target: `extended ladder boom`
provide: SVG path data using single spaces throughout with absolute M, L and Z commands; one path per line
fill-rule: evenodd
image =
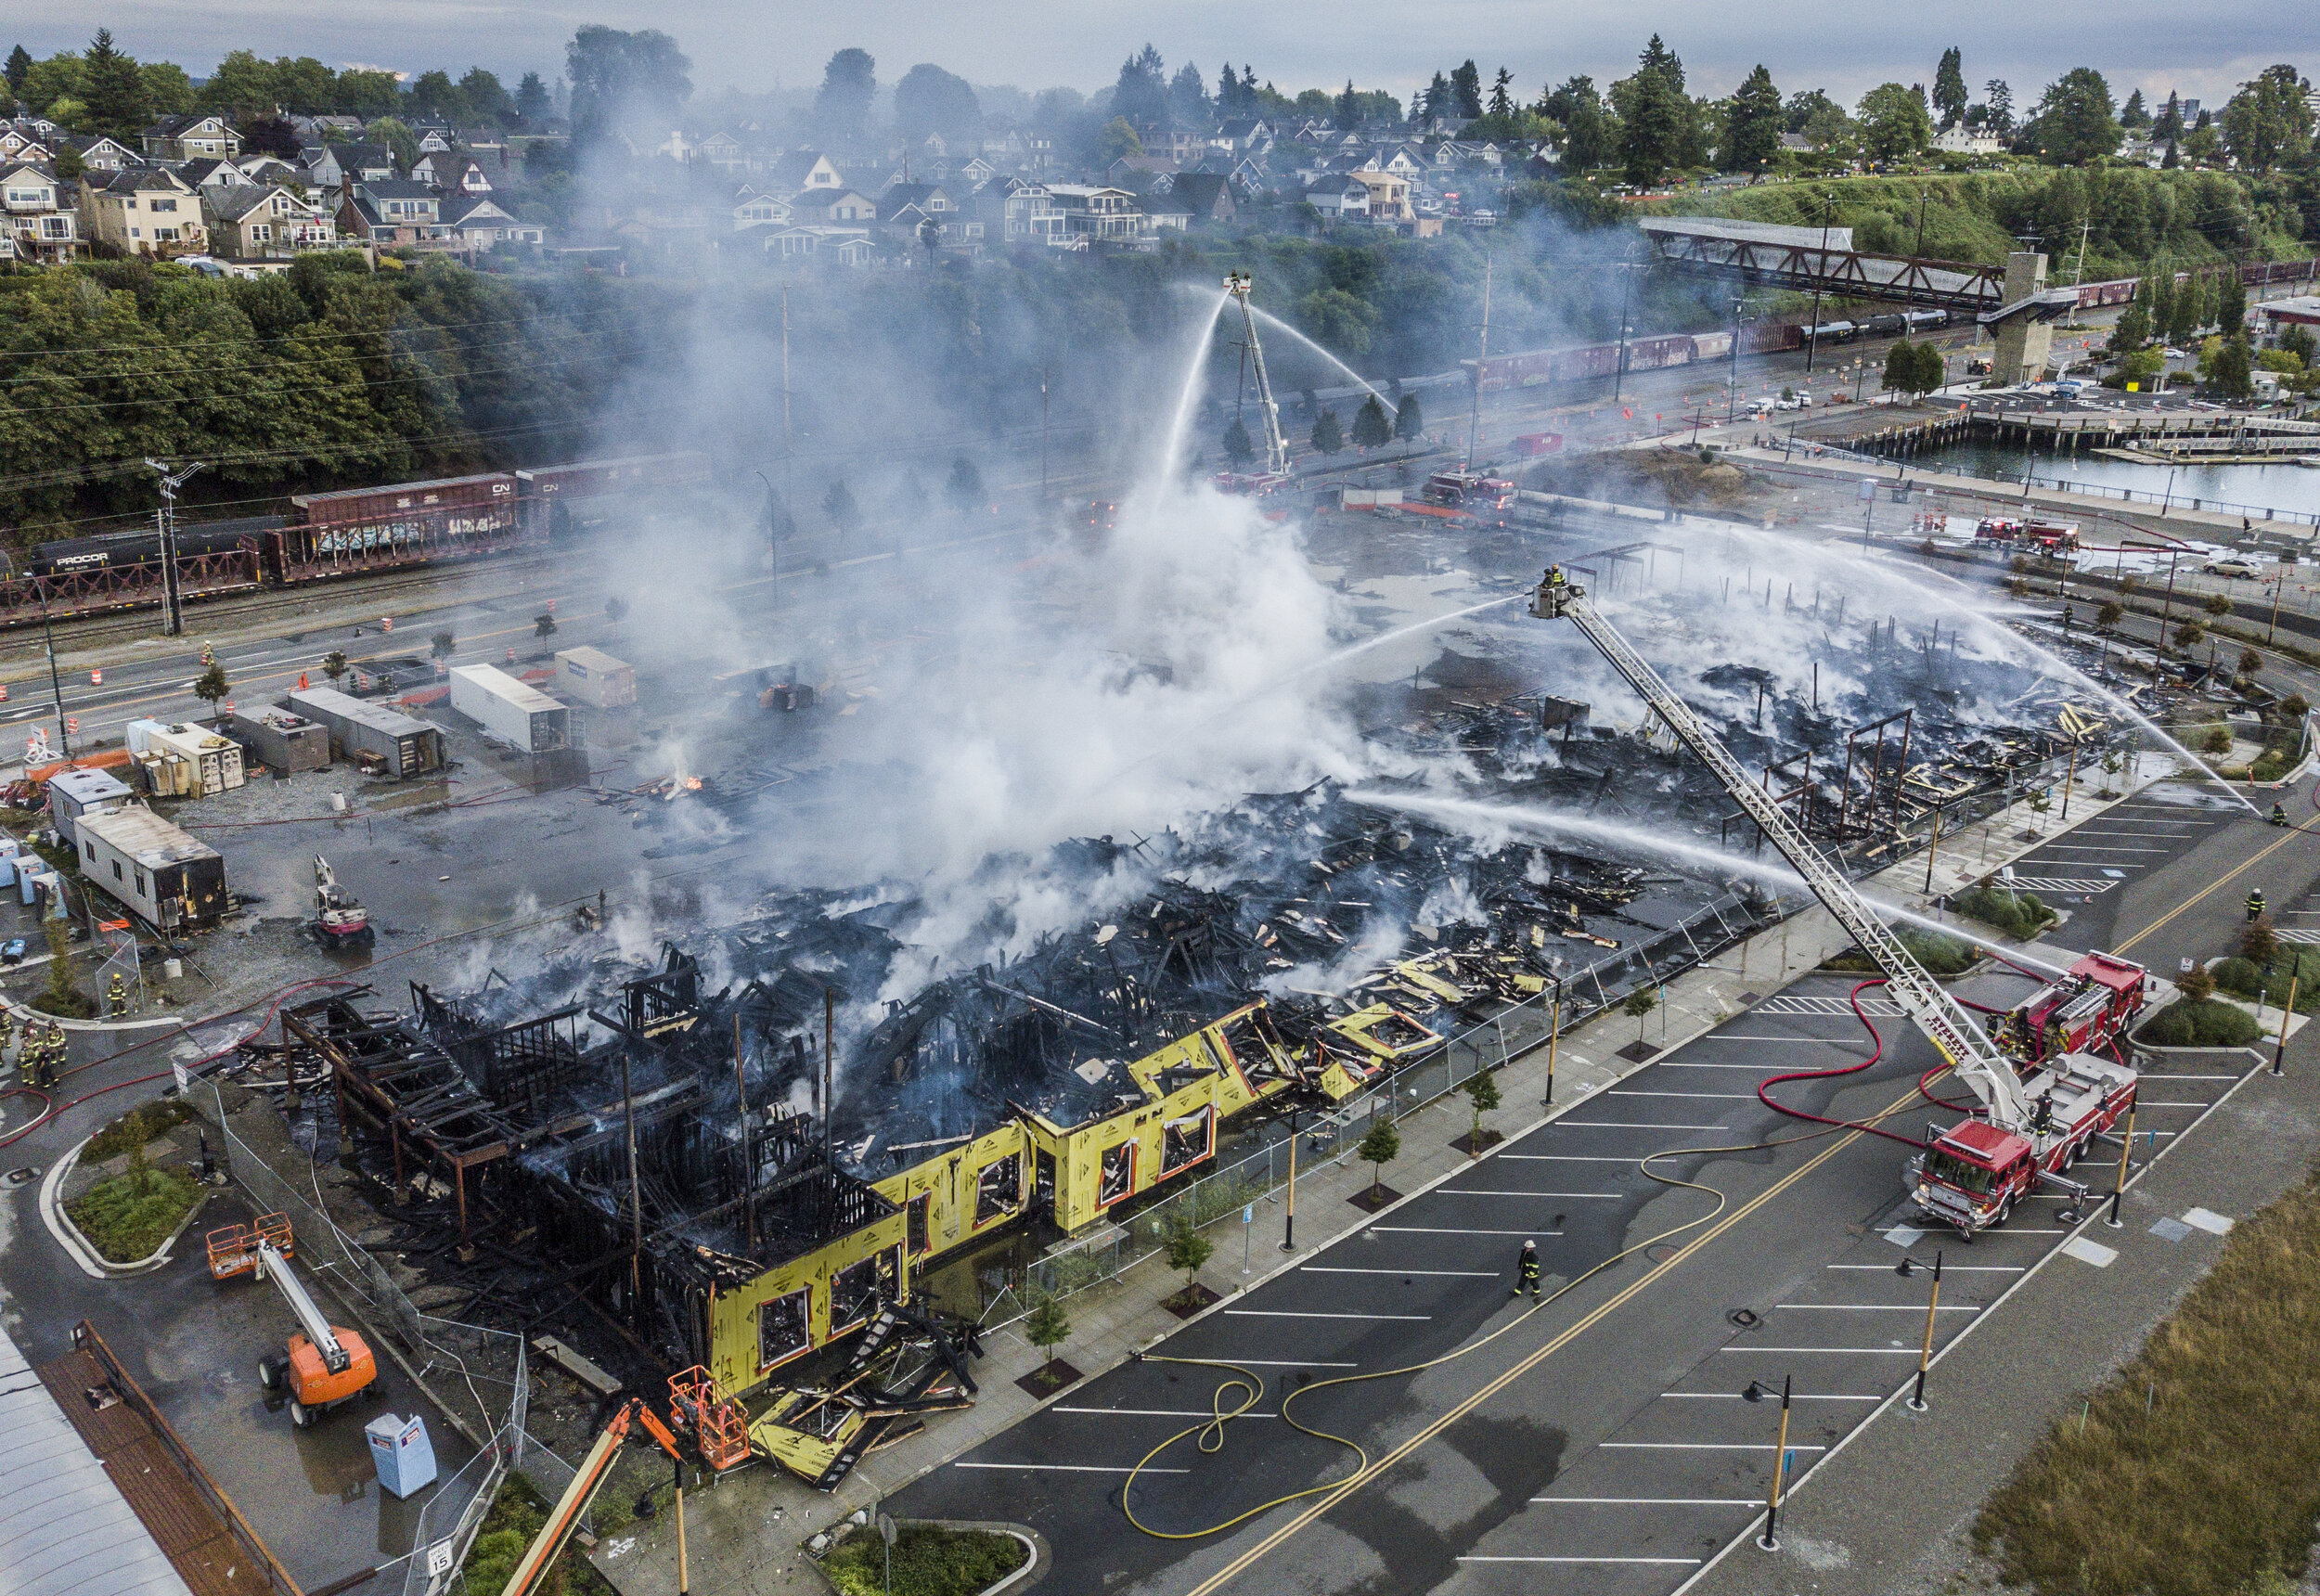
M 275 1284 L 299 1321 L 302 1329 L 332 1373 L 344 1373 L 353 1361 L 335 1332 L 303 1283 L 296 1278 L 288 1261 L 270 1241 L 261 1241 L 257 1246 L 259 1277 Z
M 1609 624 L 1590 607 L 1582 588 L 1565 580 L 1558 569 L 1551 569 L 1536 591 L 1531 614 L 1542 619 L 1569 619 L 1655 711 L 1680 740 L 1706 764 L 1887 979 L 1888 995 L 1931 1040 L 1955 1072 L 1980 1099 L 1993 1124 L 2014 1130 L 2029 1125 L 2033 1114 L 2012 1065 L 1991 1043 L 1963 1007 L 1929 975 L 1872 907 L 1770 796 L 1756 784 L 1708 728 Z
M 1252 360 L 1257 386 L 1265 454 L 1264 470 L 1269 474 L 1286 475 L 1290 470 L 1288 450 L 1254 321 L 1250 297 L 1254 281 L 1246 272 L 1235 272 L 1225 277 L 1224 290 L 1237 301 L 1243 317 L 1245 344 Z

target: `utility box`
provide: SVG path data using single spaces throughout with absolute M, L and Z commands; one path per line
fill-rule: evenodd
M 594 648 L 579 647 L 556 652 L 556 690 L 565 698 L 599 710 L 635 704 L 637 698 L 636 673 L 632 665 Z
M 217 852 L 140 804 L 130 804 L 112 811 L 83 814 L 76 824 L 83 879 L 119 900 L 150 926 L 164 931 L 193 929 L 214 923 L 227 907 L 225 865 Z
M 47 782 L 49 813 L 58 834 L 67 845 L 77 846 L 72 824 L 81 814 L 115 807 L 131 800 L 134 794 L 129 787 L 107 771 L 73 769 L 57 772 Z
M 388 1411 L 367 1423 L 365 1432 L 381 1487 L 399 1499 L 406 1499 L 435 1482 L 439 1470 L 421 1414 L 404 1420 Z
M 403 714 L 327 688 L 297 689 L 281 701 L 282 707 L 317 721 L 328 728 L 335 754 L 378 769 L 379 773 L 401 779 L 440 770 L 445 763 L 442 729 Z
M 278 771 L 291 772 L 322 769 L 330 764 L 330 733 L 320 722 L 287 710 L 269 705 L 228 717 L 229 733 L 244 744 L 261 764 Z
M 181 722 L 148 731 L 145 735 L 148 754 L 174 755 L 185 761 L 191 770 L 192 785 L 190 796 L 209 796 L 243 786 L 246 780 L 241 747 L 231 739 L 204 727 Z
M 490 736 L 522 752 L 537 753 L 561 751 L 570 746 L 570 710 L 547 694 L 488 664 L 454 667 L 449 673 L 452 708 L 478 722 Z

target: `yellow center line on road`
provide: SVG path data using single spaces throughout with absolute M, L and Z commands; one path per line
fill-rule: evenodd
M 1414 1435 L 1187 1594 L 1191 1596 L 1211 1596 L 1278 1547 L 1509 1385 L 1811 1174 L 1869 1133 L 1856 1128 L 1721 1220 L 1687 1245 Z M 1880 1120 L 1902 1110 L 1918 1096 L 1914 1085 L 1872 1119 Z
M 2300 830 L 2291 829 L 2288 834 L 2191 896 L 2133 934 L 2116 944 L 2112 951 L 2123 953 L 2155 933 L 2279 850 L 2303 835 Z

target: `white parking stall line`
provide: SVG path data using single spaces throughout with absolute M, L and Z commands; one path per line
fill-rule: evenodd
M 1775 1309 L 1803 1311 L 1885 1311 L 1920 1313 L 1926 1311 L 1921 1305 L 1832 1305 L 1788 1303 L 1774 1304 Z M 1938 1311 L 1975 1313 L 1982 1311 L 1977 1305 L 1939 1305 Z
M 1797 1402 L 1808 1401 L 1881 1402 L 1887 1398 L 1881 1395 L 1799 1393 L 1791 1393 L 1790 1400 Z M 1728 1392 L 1663 1392 L 1661 1399 L 1719 1399 L 1744 1400 L 1743 1394 Z
M 1647 1565 L 1699 1567 L 1703 1559 L 1672 1557 L 1549 1555 L 1497 1555 L 1462 1554 L 1455 1560 L 1460 1563 L 1592 1565 Z
M 2137 1107 L 2145 1109 L 2204 1109 L 2210 1105 L 2207 1102 L 2194 1101 L 2153 1100 L 2137 1099 Z
M 1366 1228 L 1369 1233 L 1394 1233 L 1494 1237 L 1535 1237 L 1560 1238 L 1565 1232 L 1554 1229 L 1477 1229 L 1463 1228 L 1434 1228 L 1373 1226 Z
M 1600 1449 L 1729 1450 L 1771 1451 L 1781 1449 L 1775 1443 L 1620 1442 L 1611 1441 L 1597 1443 Z M 1827 1449 L 1824 1446 L 1790 1443 L 1786 1449 L 1792 1451 L 1820 1451 Z
M 1467 1278 L 1502 1278 L 1499 1271 L 1475 1271 L 1413 1268 L 1402 1269 L 1308 1265 L 1299 1269 L 1300 1273 L 1318 1273 Z
M 2063 843 L 2053 843 L 2041 852 L 2064 852 L 2095 854 L 2105 856 L 2120 853 L 2133 854 L 2171 855 L 2180 851 L 2169 849 L 2136 848 L 2111 844 L 2092 844 L 2083 846 Z M 2075 863 L 2083 861 L 2063 861 Z
M 1589 1505 L 1660 1505 L 1739 1506 L 1760 1508 L 1764 1504 L 1760 1498 L 1733 1499 L 1631 1498 L 1609 1497 L 1535 1497 L 1528 1499 L 1534 1504 Z
M 1725 1132 L 1729 1127 L 1720 1125 L 1686 1124 L 1639 1122 L 1580 1122 L 1565 1119 L 1552 1122 L 1555 1126 L 1576 1128 L 1605 1128 L 1668 1130 L 1684 1130 L 1712 1132 Z
M 1285 1359 L 1262 1359 L 1233 1356 L 1218 1356 L 1212 1360 L 1256 1368 L 1272 1367 L 1276 1368 L 1351 1369 L 1360 1368 L 1359 1362 L 1340 1362 Z
M 1469 1195 L 1489 1197 L 1506 1197 L 1604 1200 L 1623 1200 L 1628 1193 L 1572 1192 L 1508 1191 L 1487 1189 L 1467 1189 L 1437 1188 L 1442 1195 Z
M 1611 1155 L 1554 1155 L 1514 1153 L 1497 1154 L 1502 1161 L 1570 1162 L 1608 1163 L 1631 1165 L 1635 1161 L 1632 1157 Z
M 1226 1309 L 1222 1311 L 1226 1317 L 1254 1317 L 1373 1321 L 1429 1322 L 1433 1315 L 1417 1315 L 1282 1310 Z
M 1048 1410 L 1053 1413 L 1085 1416 L 1121 1416 L 1213 1419 L 1217 1415 L 1211 1410 L 1119 1409 L 1058 1406 Z M 1239 1418 L 1262 1419 L 1276 1419 L 1279 1414 L 1251 1412 L 1234 1415 Z
M 960 1461 L 951 1463 L 953 1468 L 999 1471 L 1068 1472 L 1127 1474 L 1139 1472 L 1135 1467 L 1055 1464 L 1048 1463 L 971 1461 Z M 1190 1469 L 1143 1468 L 1141 1473 L 1157 1474 L 1188 1474 Z

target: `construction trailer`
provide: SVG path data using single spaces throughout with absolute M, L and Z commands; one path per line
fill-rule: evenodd
M 198 797 L 212 796 L 243 786 L 246 777 L 240 744 L 216 731 L 188 723 L 148 724 L 142 734 L 143 748 L 133 747 L 132 752 L 148 760 L 154 757 L 182 763 L 187 779 L 182 795 Z
M 82 814 L 76 823 L 83 878 L 127 906 L 138 918 L 156 930 L 170 933 L 200 929 L 217 922 L 228 906 L 225 861 L 216 851 L 140 804 L 131 803 L 112 811 Z
M 454 666 L 449 673 L 451 708 L 479 723 L 487 735 L 528 753 L 556 753 L 571 746 L 569 709 L 546 693 L 490 665 Z
M 296 689 L 280 701 L 280 706 L 318 722 L 328 729 L 334 756 L 348 759 L 376 773 L 396 779 L 407 779 L 441 770 L 446 762 L 442 729 L 383 705 L 364 701 L 327 687 Z
M 592 647 L 580 647 L 558 651 L 554 656 L 557 691 L 565 697 L 591 708 L 607 709 L 633 705 L 637 700 L 636 671 L 632 665 Z
M 57 772 L 47 782 L 48 806 L 54 827 L 66 845 L 78 847 L 72 823 L 83 814 L 114 809 L 133 800 L 134 791 L 108 771 L 89 769 L 69 769 Z
M 297 772 L 327 768 L 330 762 L 330 732 L 322 723 L 285 709 L 268 705 L 247 712 L 238 712 L 227 718 L 228 733 L 241 742 L 259 764 L 276 771 Z

